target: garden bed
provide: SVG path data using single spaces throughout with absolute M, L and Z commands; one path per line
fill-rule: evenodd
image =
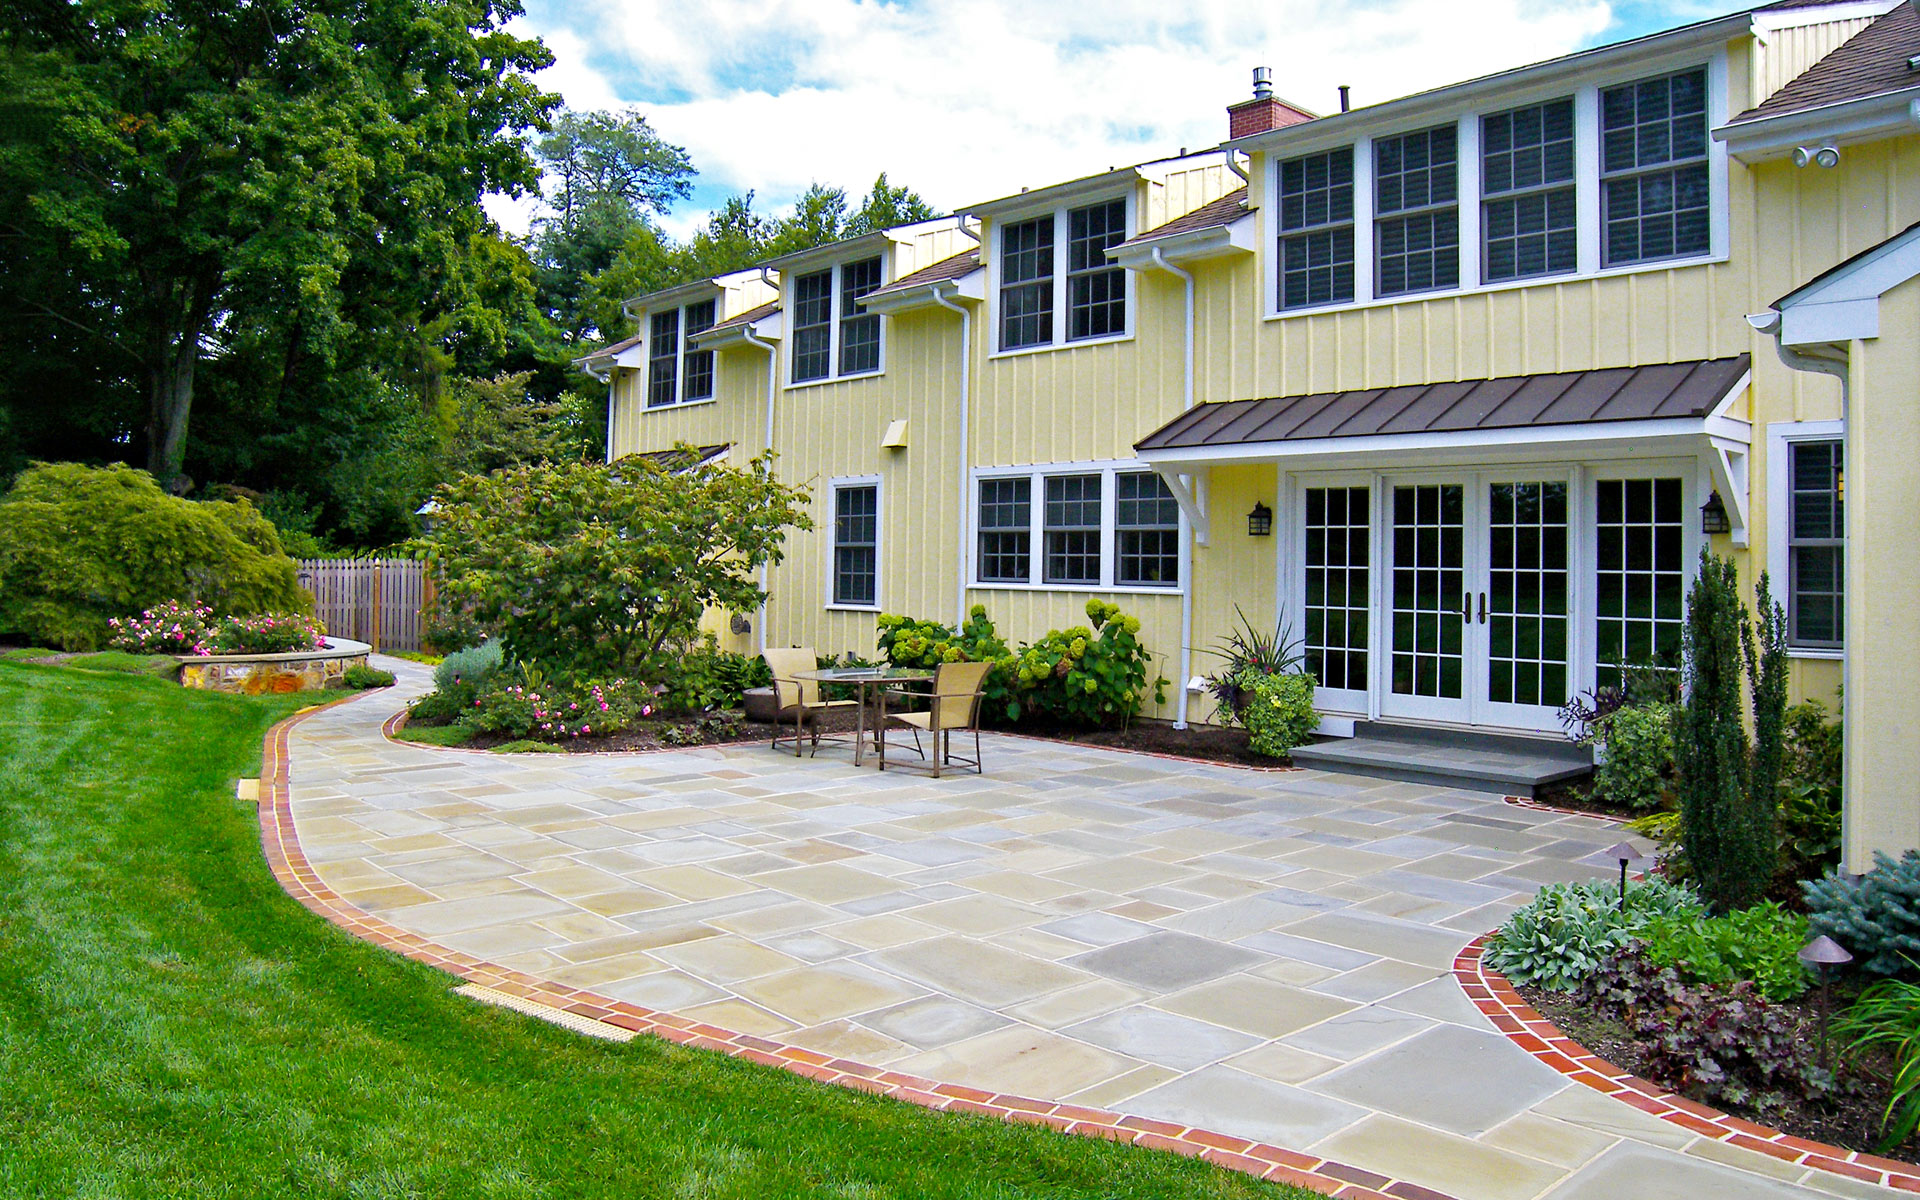
M 699 719 L 690 717 L 639 720 L 625 730 L 609 736 L 586 736 L 559 742 L 532 742 L 502 734 L 471 734 L 455 725 L 415 723 L 404 719 L 388 727 L 391 736 L 403 741 L 478 750 L 523 751 L 581 754 L 642 752 L 769 742 L 775 734 L 774 725 L 746 720 L 737 712 L 721 714 L 734 720 L 731 732 L 710 726 L 700 730 L 697 740 L 673 741 L 671 731 L 697 727 Z M 855 714 L 848 710 L 830 710 L 820 715 L 819 730 L 824 734 L 851 734 L 855 728 Z M 782 737 L 791 735 L 792 724 L 784 724 L 778 729 Z
M 1291 765 L 1291 759 L 1262 756 L 1251 751 L 1249 734 L 1244 728 L 1195 724 L 1184 730 L 1175 729 L 1171 722 L 1153 719 L 1137 719 L 1122 727 L 1089 730 L 1057 725 L 1021 724 L 1005 731 L 1017 735 L 1120 750 L 1208 761 L 1229 765 L 1272 769 Z

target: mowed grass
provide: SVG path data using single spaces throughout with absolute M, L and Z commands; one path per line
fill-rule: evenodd
M 596 1197 L 1307 1197 L 1176 1156 L 970 1117 L 942 1115 L 651 1039 L 606 1044 L 452 995 L 450 977 L 348 938 L 279 891 L 261 858 L 253 807 L 234 799 L 233 779 L 257 774 L 263 731 L 301 703 L 291 696 L 249 699 L 196 692 L 153 679 L 0 662 L 0 1192 L 7 1196 Z

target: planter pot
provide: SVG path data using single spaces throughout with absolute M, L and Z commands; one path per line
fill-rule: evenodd
M 769 724 L 775 720 L 777 711 L 773 687 L 747 688 L 743 694 L 744 713 L 747 720 Z

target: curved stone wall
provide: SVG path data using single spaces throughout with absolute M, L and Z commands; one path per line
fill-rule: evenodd
M 367 664 L 371 647 L 365 643 L 339 638 L 328 638 L 327 649 L 284 654 L 181 657 L 180 683 L 188 687 L 252 695 L 342 688 L 348 667 Z

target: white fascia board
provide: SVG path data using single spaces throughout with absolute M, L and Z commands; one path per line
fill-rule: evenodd
M 891 247 L 909 244 L 913 237 L 906 231 L 915 227 L 903 226 L 896 230 L 883 230 L 810 248 L 767 260 L 764 264 L 768 269 L 783 275 L 803 273 L 807 268 L 870 256 Z
M 1854 3 L 1820 5 L 1816 4 L 1796 8 L 1756 10 L 1753 14 L 1755 34 L 1765 35 L 1780 31 L 1836 22 L 1876 18 L 1889 12 L 1905 0 L 1860 0 Z
M 1110 259 L 1131 270 L 1142 271 L 1157 269 L 1153 252 L 1158 249 L 1167 261 L 1177 263 L 1193 262 L 1245 253 L 1253 253 L 1257 226 L 1253 213 L 1249 212 L 1227 224 L 1137 242 L 1113 248 L 1107 252 Z
M 1875 338 L 1879 335 L 1878 297 L 1870 299 L 1798 304 L 1783 310 L 1779 337 L 1782 345 L 1793 346 L 1839 343 Z
M 1910 229 L 1782 299 L 1777 305 L 1782 317 L 1778 334 L 1781 344 L 1790 346 L 1841 343 L 1879 336 L 1878 312 L 1880 296 L 1920 274 L 1920 228 Z
M 646 312 L 657 308 L 678 307 L 690 300 L 704 299 L 711 295 L 717 297 L 726 287 L 716 279 L 704 279 L 628 299 L 625 303 L 627 307 L 637 312 Z
M 934 281 L 882 295 L 870 295 L 863 302 L 868 309 L 887 315 L 940 306 L 935 296 L 944 294 L 950 299 L 979 302 L 985 299 L 985 268 L 976 268 L 965 275 L 954 278 Z
M 749 324 L 737 324 L 706 330 L 692 336 L 689 341 L 703 349 L 724 349 L 753 344 L 746 337 L 750 331 L 754 337 L 762 341 L 778 340 L 784 331 L 783 312 L 776 311 Z
M 996 220 L 1015 218 L 1030 212 L 1050 211 L 1080 199 L 1109 194 L 1119 190 L 1131 188 L 1151 177 L 1138 166 L 1128 166 L 1107 172 L 967 206 L 959 210 L 961 215 Z
M 1731 154 L 1746 164 L 1787 157 L 1797 147 L 1811 145 L 1845 145 L 1914 133 L 1920 126 L 1920 85 L 1871 96 L 1717 127 L 1711 131 L 1712 137 L 1725 142 Z
M 1164 465 L 1195 467 L 1261 462 L 1285 464 L 1305 459 L 1316 470 L 1357 465 L 1359 459 L 1410 465 L 1490 460 L 1490 454 L 1549 460 L 1699 451 L 1712 438 L 1743 442 L 1751 435 L 1746 423 L 1728 418 L 1663 418 L 1657 419 L 1433 433 L 1417 433 L 1305 439 L 1246 444 L 1155 449 L 1136 448 L 1136 457 L 1157 469 Z
M 614 366 L 622 368 L 636 368 L 644 365 L 646 361 L 647 343 L 643 340 L 622 350 L 612 357 L 612 362 Z

